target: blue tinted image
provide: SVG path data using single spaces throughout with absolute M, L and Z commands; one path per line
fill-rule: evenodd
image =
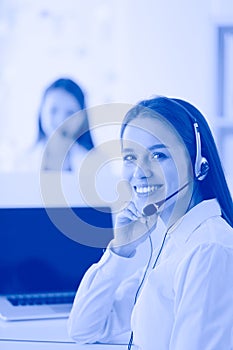
M 44 208 L 2 208 L 0 211 L 0 244 L 1 248 L 0 265 L 0 273 L 1 277 L 0 288 L 0 294 L 4 294 L 50 292 L 64 291 L 65 292 L 75 291 L 84 273 L 91 264 L 98 261 L 103 252 L 103 248 L 96 248 L 83 245 L 76 242 L 63 235 L 50 220 Z M 74 213 L 90 225 L 82 225 L 86 228 L 82 235 L 94 234 L 95 228 L 99 226 L 106 227 L 105 232 L 110 240 L 112 235 L 111 224 L 111 214 L 100 211 L 93 208 L 73 208 Z M 67 208 L 49 208 L 59 216 L 65 220 Z M 81 228 L 75 227 L 78 232 Z

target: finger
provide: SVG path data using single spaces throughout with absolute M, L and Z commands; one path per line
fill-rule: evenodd
M 136 214 L 131 210 L 128 208 L 126 209 L 125 209 L 123 213 L 124 215 L 124 216 L 133 221 L 138 220 L 138 218 Z
M 128 202 L 127 209 L 129 209 L 137 218 L 141 218 L 143 215 L 142 213 L 138 211 L 137 207 L 135 206 L 134 202 L 130 201 L 132 202 Z

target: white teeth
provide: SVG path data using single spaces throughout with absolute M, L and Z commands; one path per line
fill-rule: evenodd
M 153 192 L 159 188 L 159 186 L 151 185 L 153 186 L 135 186 L 135 188 L 136 192 L 141 194 L 144 193 L 149 193 Z

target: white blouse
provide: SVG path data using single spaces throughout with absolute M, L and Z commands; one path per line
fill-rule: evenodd
M 80 343 L 97 342 L 120 343 L 128 343 L 130 335 L 130 330 L 133 329 L 133 343 L 143 350 L 227 350 L 233 349 L 232 335 L 233 325 L 233 230 L 221 217 L 220 208 L 216 200 L 209 200 L 201 203 L 188 212 L 166 235 L 165 243 L 156 265 L 153 266 L 156 259 L 165 234 L 164 228 L 157 230 L 157 241 L 153 243 L 153 253 L 150 266 L 145 267 L 145 258 L 141 267 L 135 265 L 136 257 L 130 258 L 119 257 L 107 250 L 99 263 L 89 269 L 82 282 L 76 296 L 68 325 L 71 336 Z M 149 251 L 148 242 L 142 246 Z M 139 286 L 142 281 L 145 281 L 139 291 Z M 134 297 L 138 294 L 136 304 Z
M 134 343 L 144 350 L 169 350 L 199 350 L 210 350 L 231 349 L 231 334 L 233 327 L 233 231 L 220 216 L 220 209 L 215 201 L 203 202 L 194 208 L 184 216 L 182 221 L 171 231 L 167 235 L 166 243 L 158 263 L 150 273 L 133 311 L 132 318 L 132 328 L 134 332 Z

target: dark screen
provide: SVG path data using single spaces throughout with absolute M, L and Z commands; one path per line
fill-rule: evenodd
M 44 208 L 0 208 L 0 294 L 5 294 L 74 291 L 77 289 L 79 283 L 88 267 L 99 260 L 103 252 L 103 247 L 96 248 L 81 244 L 67 237 L 53 224 Z M 106 227 L 108 242 L 112 237 L 112 227 L 111 213 L 108 211 L 97 210 L 89 207 L 72 208 L 74 213 L 90 224 L 91 234 L 95 231 L 95 226 L 100 227 Z M 66 212 L 70 208 L 50 208 L 59 217 L 61 222 L 67 220 Z M 88 235 L 89 225 L 82 225 L 82 235 Z M 80 229 L 76 222 L 74 230 L 80 234 Z

